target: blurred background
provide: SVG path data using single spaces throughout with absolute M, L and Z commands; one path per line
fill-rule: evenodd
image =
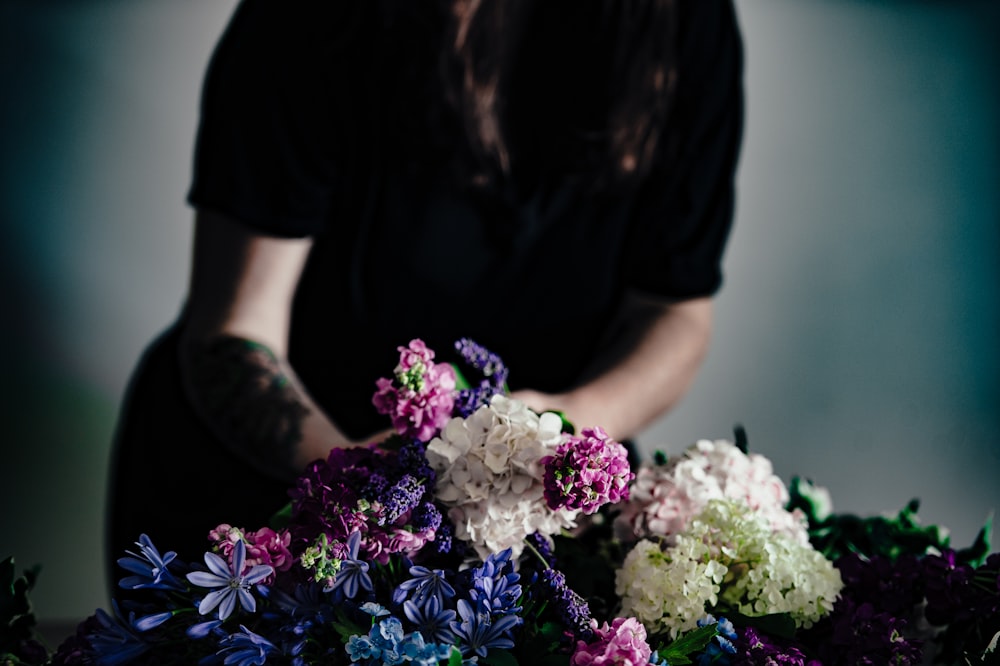
M 640 438 L 642 447 L 677 452 L 697 439 L 730 437 L 736 422 L 746 427 L 751 448 L 770 457 L 781 477 L 804 476 L 831 489 L 836 510 L 870 514 L 895 511 L 919 496 L 923 522 L 948 525 L 955 545 L 966 546 L 1000 501 L 1000 261 L 1000 50 L 994 37 L 1000 5 L 992 0 L 737 0 L 746 45 L 747 129 L 740 171 L 737 218 L 726 259 L 727 282 L 718 299 L 716 333 L 705 368 L 681 406 Z M 5 310 L 0 328 L 3 361 L 0 556 L 14 555 L 19 568 L 43 565 L 34 594 L 36 614 L 45 621 L 77 621 L 106 604 L 101 551 L 107 459 L 119 402 L 141 349 L 177 314 L 187 276 L 192 213 L 185 204 L 201 79 L 212 48 L 235 3 L 227 0 L 0 0 L 0 286 Z

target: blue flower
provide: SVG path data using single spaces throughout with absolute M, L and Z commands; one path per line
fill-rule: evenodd
M 421 633 L 441 643 L 451 644 L 456 639 L 450 629 L 451 622 L 456 618 L 456 612 L 451 609 L 443 609 L 442 604 L 438 597 L 432 596 L 422 607 L 410 600 L 404 601 L 403 606 L 404 613 L 408 620 L 416 626 Z
M 406 659 L 417 666 L 436 666 L 441 661 L 449 658 L 452 648 L 450 644 L 427 643 L 420 632 L 414 632 L 405 637 L 401 645 L 401 650 Z
M 95 616 L 102 628 L 87 636 L 92 648 L 96 654 L 98 663 L 108 666 L 114 666 L 131 662 L 147 651 L 151 646 L 139 634 L 130 621 L 124 618 L 116 601 L 112 601 L 114 616 L 110 615 L 102 609 L 97 609 Z
M 517 615 L 502 615 L 493 619 L 487 606 L 481 602 L 474 607 L 468 600 L 460 599 L 457 603 L 457 608 L 461 621 L 452 621 L 450 627 L 461 643 L 461 652 L 466 656 L 471 653 L 484 658 L 490 648 L 511 648 L 515 645 L 510 634 L 511 630 L 523 620 Z
M 418 565 L 410 567 L 409 572 L 412 577 L 398 585 L 393 595 L 393 599 L 397 604 L 406 599 L 408 592 L 412 592 L 410 599 L 419 606 L 424 606 L 431 597 L 436 598 L 441 601 L 455 597 L 456 591 L 446 579 L 444 570 L 438 569 L 433 570 Z
M 521 596 L 521 587 L 518 583 L 520 578 L 518 573 L 513 572 L 513 567 L 510 561 L 511 549 L 509 548 L 499 553 L 489 555 L 481 566 L 472 571 L 472 586 L 469 592 L 470 598 L 477 602 L 481 602 L 494 614 L 507 614 L 519 612 L 517 603 Z
M 276 646 L 265 638 L 253 632 L 241 625 L 241 632 L 234 633 L 220 641 L 221 648 L 217 653 L 220 657 L 224 657 L 223 663 L 227 665 L 244 666 L 260 666 L 265 663 L 269 655 L 281 652 Z
M 251 586 L 260 582 L 272 574 L 274 569 L 270 566 L 262 564 L 254 565 L 245 576 L 242 572 L 245 561 L 245 545 L 241 539 L 235 545 L 231 567 L 219 556 L 211 552 L 206 552 L 204 557 L 205 563 L 210 571 L 197 571 L 187 574 L 188 581 L 200 587 L 213 588 L 200 603 L 198 609 L 203 616 L 219 606 L 219 620 L 225 620 L 233 612 L 238 601 L 244 610 L 253 613 L 256 609 L 256 602 L 249 590 Z
M 733 642 L 737 639 L 737 634 L 733 625 L 727 618 L 716 619 L 711 613 L 696 622 L 699 627 L 715 624 L 717 633 L 713 638 L 714 642 L 710 642 L 699 656 L 698 666 L 706 666 L 713 664 L 720 666 L 725 666 L 730 663 L 728 655 L 736 654 L 737 650 Z
M 176 552 L 169 551 L 162 556 L 146 534 L 142 534 L 136 544 L 140 548 L 138 553 L 126 551 L 129 556 L 118 559 L 118 565 L 135 575 L 124 577 L 118 582 L 123 589 L 162 589 L 182 591 L 186 589 L 184 583 L 170 571 L 169 566 L 176 558 Z
M 340 562 L 340 568 L 334 579 L 332 589 L 336 595 L 349 599 L 354 599 L 362 589 L 370 593 L 374 588 L 368 573 L 369 567 L 368 563 L 358 559 L 358 554 L 361 536 L 360 532 L 353 532 L 346 542 L 347 549 Z

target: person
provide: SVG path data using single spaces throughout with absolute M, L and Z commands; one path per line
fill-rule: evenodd
M 107 541 L 112 586 L 114 561 L 145 532 L 162 551 L 173 550 L 189 562 L 202 559 L 210 529 L 223 522 L 255 530 L 287 501 L 287 490 L 299 470 L 331 449 L 374 442 L 390 425 L 371 404 L 376 379 L 392 373 L 398 346 L 418 337 L 442 355 L 461 337 L 471 338 L 506 360 L 513 394 L 536 409 L 561 409 L 577 426 L 600 425 L 618 439 L 632 437 L 672 408 L 692 382 L 710 341 L 713 297 L 722 283 L 721 260 L 732 220 L 743 113 L 741 37 L 732 0 L 469 0 L 282 3 L 242 0 L 215 49 L 205 78 L 189 200 L 195 211 L 192 269 L 186 301 L 176 322 L 150 346 L 139 363 L 123 403 L 112 460 Z

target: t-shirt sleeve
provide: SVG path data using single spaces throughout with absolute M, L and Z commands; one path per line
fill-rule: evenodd
M 693 0 L 679 3 L 680 21 L 678 36 L 678 80 L 674 101 L 660 146 L 661 157 L 638 192 L 627 256 L 626 281 L 632 288 L 673 299 L 681 299 L 713 295 L 722 285 L 722 258 L 734 214 L 736 171 L 743 131 L 743 57 L 742 42 L 732 0 Z
M 344 87 L 331 65 L 337 57 L 337 20 L 328 7 L 340 3 L 278 3 L 267 0 L 244 0 L 238 7 L 213 54 L 204 81 L 188 202 L 196 208 L 223 214 L 261 232 L 286 238 L 322 234 L 336 196 L 334 191 L 343 151 L 334 141 L 333 128 L 343 122 L 334 101 L 336 89 Z

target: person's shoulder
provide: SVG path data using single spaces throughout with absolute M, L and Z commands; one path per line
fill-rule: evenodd
M 721 58 L 739 58 L 742 52 L 742 38 L 736 8 L 732 0 L 679 0 L 678 5 L 678 43 L 682 60 L 695 61 L 703 61 Z

